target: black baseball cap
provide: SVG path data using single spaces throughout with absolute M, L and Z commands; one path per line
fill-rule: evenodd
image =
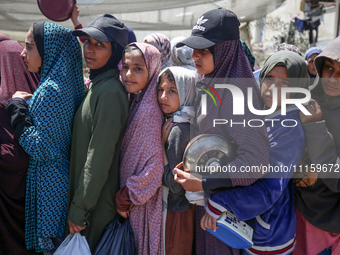
M 192 31 L 191 36 L 181 42 L 177 43 L 176 47 L 181 47 L 185 45 L 191 48 L 196 49 L 205 49 L 211 47 L 217 43 L 225 41 L 234 40 L 240 40 L 239 31 L 239 27 L 240 23 L 236 15 L 232 11 L 222 8 L 211 10 L 203 14 L 197 21 Z
M 95 19 L 90 23 L 88 27 L 80 29 L 74 30 L 71 35 L 78 36 L 84 36 L 88 35 L 98 41 L 105 42 L 114 41 L 120 45 L 121 45 L 124 49 L 128 42 L 128 31 L 124 24 L 120 21 L 110 14 L 105 14 Z

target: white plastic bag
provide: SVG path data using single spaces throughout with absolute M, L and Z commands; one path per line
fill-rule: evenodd
M 91 255 L 91 252 L 88 244 L 85 237 L 80 234 L 81 233 L 77 233 L 74 235 L 69 234 L 55 252 L 54 255 Z

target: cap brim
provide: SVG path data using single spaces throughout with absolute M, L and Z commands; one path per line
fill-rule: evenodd
M 112 39 L 110 38 L 104 33 L 98 29 L 93 27 L 85 27 L 87 28 L 78 29 L 73 31 L 72 34 L 72 35 L 77 36 L 86 36 L 86 35 L 90 36 L 96 40 L 101 42 L 105 42 L 112 41 Z
M 181 47 L 185 45 L 191 48 L 196 49 L 204 49 L 212 47 L 215 43 L 205 38 L 197 36 L 191 36 L 186 39 L 176 44 L 176 48 Z

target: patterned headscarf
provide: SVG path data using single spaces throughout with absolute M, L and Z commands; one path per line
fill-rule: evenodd
M 30 164 L 27 174 L 26 205 L 26 249 L 34 249 L 38 252 L 46 252 L 54 248 L 51 238 L 64 236 L 66 218 L 68 191 L 68 180 L 69 162 L 73 116 L 84 94 L 84 86 L 82 70 L 82 58 L 80 45 L 76 37 L 72 36 L 71 30 L 50 22 L 44 22 L 44 46 L 43 63 L 40 69 L 40 82 L 31 99 L 28 109 L 28 113 L 33 125 L 20 136 L 19 143 L 30 156 Z
M 181 47 L 176 47 L 177 43 L 178 43 L 184 40 L 186 38 L 183 36 L 178 36 L 180 37 L 176 37 L 171 40 L 171 55 L 172 65 L 175 66 L 182 66 L 189 69 L 194 70 L 196 70 L 194 66 L 194 60 L 192 59 L 193 49 L 185 45 Z
M 213 72 L 204 76 L 207 78 L 249 78 L 253 77 L 251 69 L 250 64 L 243 50 L 242 45 L 240 40 L 233 40 L 229 41 L 226 41 L 218 43 L 213 46 L 214 58 L 214 62 L 215 68 Z
M 255 129 L 247 126 L 241 128 L 235 125 L 222 125 L 212 126 L 213 120 L 223 118 L 228 120 L 232 119 L 236 123 L 252 119 L 258 119 L 259 117 L 251 112 L 246 105 L 247 97 L 245 100 L 244 115 L 234 115 L 232 110 L 233 108 L 233 95 L 226 89 L 216 89 L 217 94 L 221 97 L 222 104 L 216 106 L 212 100 L 207 99 L 207 109 L 213 109 L 206 115 L 201 114 L 201 108 L 200 99 L 205 92 L 199 88 L 205 87 L 205 83 L 213 88 L 215 83 L 226 83 L 235 85 L 241 90 L 244 96 L 248 95 L 247 89 L 252 87 L 253 95 L 252 102 L 255 109 L 261 109 L 261 98 L 259 88 L 253 76 L 250 65 L 243 50 L 242 45 L 240 40 L 232 40 L 218 43 L 213 46 L 214 66 L 214 70 L 209 74 L 205 75 L 203 80 L 195 85 L 198 89 L 195 104 L 195 108 L 197 112 L 197 122 L 196 135 L 210 133 L 222 135 L 231 141 L 235 141 L 238 146 L 237 151 L 238 156 L 230 163 L 231 167 L 235 166 L 238 170 L 243 165 L 257 165 L 269 163 L 269 147 L 266 129 L 263 127 Z M 262 173 L 228 173 L 233 186 L 245 186 L 250 184 L 263 175 Z
M 169 67 L 162 70 L 162 71 L 158 77 L 158 81 L 157 86 L 160 86 L 161 76 L 167 69 L 171 72 L 174 77 L 175 83 L 177 88 L 180 104 L 180 108 L 175 112 L 166 116 L 173 117 L 173 122 L 175 123 L 184 122 L 188 122 L 193 124 L 193 119 L 195 116 L 195 112 L 193 106 L 193 101 L 195 98 L 195 72 L 186 69 L 182 67 Z
M 12 40 L 4 35 L 0 34 L 0 103 L 3 107 L 16 91 L 23 91 L 33 93 L 38 83 L 38 76 L 35 74 L 29 72 L 26 65 L 20 55 L 23 48 L 19 43 Z
M 297 46 L 296 46 L 292 44 L 283 43 L 279 45 L 278 46 L 276 52 L 287 50 L 288 51 L 294 52 L 300 55 L 300 56 L 304 56 L 303 55 Z
M 242 44 L 242 47 L 244 51 L 249 62 L 253 72 L 254 72 L 255 58 L 251 51 L 250 50 L 247 44 L 242 40 L 240 40 Z
M 148 84 L 146 85 L 146 89 L 144 93 L 137 94 L 133 97 L 130 105 L 128 121 L 121 149 L 121 171 L 120 178 L 121 187 L 124 187 L 127 183 L 129 177 L 137 173 L 135 172 L 142 169 L 146 161 L 141 163 L 140 167 L 124 169 L 125 164 L 129 163 L 130 164 L 134 161 L 130 154 L 134 153 L 142 149 L 144 144 L 156 134 L 160 133 L 161 128 L 156 130 L 157 126 L 161 127 L 163 118 L 162 113 L 157 101 L 157 92 L 156 90 L 157 78 L 160 71 L 160 53 L 154 46 L 144 43 L 132 43 L 127 46 L 133 45 L 137 47 L 142 51 L 148 71 Z M 141 152 L 147 159 L 149 156 L 147 151 Z M 154 114 L 149 115 L 151 110 Z M 141 137 L 137 136 L 141 132 Z M 143 120 L 147 117 L 148 121 Z M 155 129 L 154 133 L 150 130 Z M 145 135 L 145 141 L 142 139 Z M 140 162 L 134 162 L 139 165 Z M 155 121 L 154 125 L 150 124 Z M 143 133 L 146 132 L 147 136 Z
M 171 47 L 170 40 L 163 34 L 159 33 L 155 33 L 149 35 L 144 38 L 143 42 L 146 43 L 150 44 L 154 46 L 158 49 L 161 54 L 161 70 L 167 67 L 171 66 Z
M 128 186 L 130 199 L 134 205 L 130 209 L 130 221 L 135 237 L 135 243 L 139 254 L 162 254 L 162 199 L 161 188 L 163 172 L 163 159 L 161 143 L 161 131 L 163 120 L 163 115 L 157 101 L 157 93 L 156 88 L 157 78 L 160 71 L 160 52 L 153 45 L 142 43 L 131 43 L 141 50 L 148 70 L 148 82 L 145 93 L 141 93 L 132 98 L 127 125 L 121 147 L 120 164 L 120 187 Z

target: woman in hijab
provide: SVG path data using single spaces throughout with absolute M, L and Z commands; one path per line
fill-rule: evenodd
M 81 52 L 79 42 L 71 34 L 71 30 L 50 22 L 33 23 L 26 37 L 26 46 L 21 54 L 30 71 L 40 73 L 40 82 L 36 91 L 32 95 L 24 92 L 16 92 L 5 107 L 10 115 L 15 137 L 30 157 L 26 183 L 26 225 L 25 236 L 27 249 L 33 249 L 37 252 L 48 252 L 55 249 L 54 239 L 64 237 L 65 231 L 68 190 L 70 148 L 73 116 L 84 94 Z M 27 98 L 31 98 L 28 106 Z
M 0 223 L 0 254 L 33 254 L 34 252 L 27 251 L 25 247 L 25 194 L 26 174 L 28 166 L 29 158 L 20 145 L 14 138 L 13 129 L 12 130 L 10 119 L 7 114 L 5 108 L 6 103 L 16 91 L 24 91 L 28 93 L 33 93 L 38 83 L 38 76 L 29 72 L 26 65 L 20 55 L 23 48 L 19 43 L 12 40 L 4 35 L 0 34 L 0 148 L 1 152 L 0 157 Z
M 155 47 L 149 44 L 141 43 L 134 43 L 127 46 L 123 55 L 121 75 L 123 84 L 131 96 L 129 115 L 121 149 L 120 162 L 120 189 L 116 195 L 116 204 L 118 213 L 124 217 L 129 216 L 131 225 L 134 233 L 136 250 L 138 254 L 163 254 L 162 231 L 162 192 L 161 188 L 163 172 L 163 159 L 161 143 L 161 131 L 163 119 L 162 113 L 158 105 L 156 88 L 157 78 L 160 71 L 160 53 Z
M 119 171 L 118 167 L 120 148 L 128 115 L 128 96 L 119 79 L 119 71 L 117 66 L 122 57 L 123 47 L 127 44 L 128 32 L 123 23 L 110 14 L 105 14 L 92 21 L 88 27 L 73 31 L 74 36 L 84 36 L 84 44 L 83 48 L 84 56 L 87 66 L 90 70 L 90 77 L 91 81 L 89 89 L 85 97 L 75 115 L 74 121 L 71 154 L 69 199 L 68 222 L 68 229 L 71 234 L 78 232 L 85 236 L 93 254 L 105 228 L 116 215 L 115 194 L 119 187 Z
M 193 57 L 198 74 L 203 76 L 201 81 L 196 84 L 197 92 L 195 103 L 196 116 L 195 123 L 195 135 L 210 133 L 223 136 L 237 144 L 236 154 L 239 155 L 227 165 L 239 169 L 235 172 L 221 172 L 210 174 L 211 178 L 204 176 L 200 179 L 178 169 L 175 178 L 186 190 L 211 192 L 216 189 L 223 189 L 238 186 L 249 186 L 264 174 L 260 173 L 243 173 L 239 171 L 242 166 L 258 166 L 269 163 L 269 150 L 268 137 L 264 126 L 254 128 L 242 124 L 251 119 L 259 119 L 258 115 L 252 114 L 246 106 L 244 115 L 233 115 L 232 94 L 226 89 L 214 89 L 215 84 L 233 84 L 239 88 L 246 98 L 248 87 L 253 90 L 253 104 L 256 109 L 260 109 L 260 92 L 252 73 L 250 65 L 243 50 L 239 37 L 239 22 L 236 15 L 232 12 L 223 8 L 219 8 L 205 13 L 199 18 L 192 31 L 192 35 L 177 45 L 179 47 L 186 45 L 194 49 Z M 200 221 L 208 218 L 216 220 L 206 212 L 203 206 L 196 206 L 196 254 L 239 254 L 238 250 L 232 249 L 200 227 Z M 217 93 L 221 99 L 221 106 L 216 106 L 212 99 L 207 101 L 207 115 L 202 110 L 201 98 L 207 89 Z M 213 119 L 228 119 L 228 124 L 213 126 Z M 240 123 L 233 125 L 229 122 Z
M 185 39 L 185 37 L 181 36 L 177 37 L 176 37 L 171 40 L 171 58 L 172 66 L 179 66 L 195 71 L 194 62 L 192 58 L 193 50 L 193 49 L 185 45 L 185 46 L 180 47 L 176 47 L 177 44 Z
M 239 220 L 246 221 L 253 229 L 253 247 L 245 250 L 241 254 L 291 254 L 295 246 L 296 218 L 294 203 L 293 185 L 291 178 L 296 170 L 293 166 L 298 166 L 304 152 L 304 134 L 299 115 L 300 110 L 295 105 L 287 107 L 286 115 L 281 115 L 281 89 L 287 87 L 308 89 L 307 66 L 303 58 L 292 52 L 281 52 L 274 53 L 265 62 L 260 76 L 261 86 L 261 93 L 264 104 L 264 109 L 272 109 L 276 111 L 265 117 L 270 146 L 270 166 L 274 168 L 284 167 L 289 170 L 273 171 L 249 186 L 223 190 L 209 197 L 207 210 L 213 217 L 218 218 L 223 211 L 232 211 Z M 299 98 L 305 95 L 300 93 L 287 93 L 288 98 Z M 296 124 L 289 126 L 284 126 L 280 123 L 287 119 Z M 277 108 L 273 101 L 273 95 L 275 89 L 278 95 Z
M 170 40 L 163 34 L 159 33 L 155 33 L 149 35 L 144 38 L 143 42 L 146 43 L 150 44 L 157 48 L 161 54 L 161 70 L 162 70 L 167 67 L 171 67 L 171 47 Z

